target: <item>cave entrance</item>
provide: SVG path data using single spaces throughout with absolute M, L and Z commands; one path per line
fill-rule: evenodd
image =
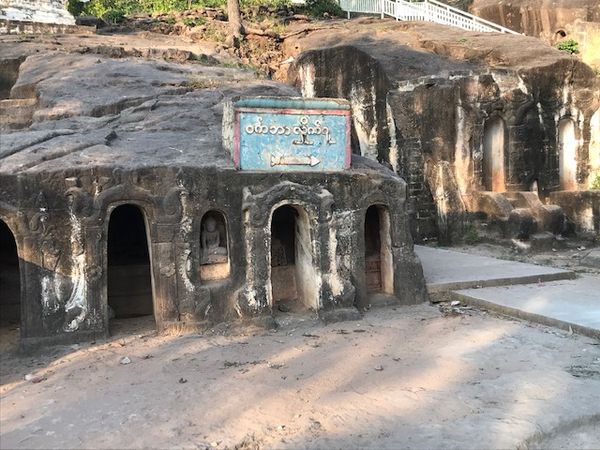
M 20 322 L 21 320 L 21 292 L 19 262 L 16 241 L 12 232 L 6 223 L 0 220 L 0 351 L 15 348 L 18 343 Z
M 302 207 L 285 205 L 278 208 L 273 212 L 271 220 L 271 274 L 272 302 L 273 311 L 292 312 L 300 312 L 311 308 L 316 309 L 318 294 L 318 285 L 315 269 L 313 264 L 310 225 L 307 213 Z
M 576 173 L 577 165 L 577 143 L 575 135 L 575 125 L 572 119 L 568 118 L 564 118 L 559 122 L 558 131 L 559 166 L 559 180 L 561 190 L 572 191 L 577 189 Z
M 144 215 L 137 206 L 127 204 L 119 206 L 112 211 L 109 221 L 107 249 L 108 267 L 108 284 L 107 288 L 109 312 L 109 318 L 115 318 L 110 327 L 131 331 L 133 327 L 138 328 L 155 327 L 150 258 Z M 137 319 L 125 321 L 121 319 Z
M 486 190 L 496 192 L 505 192 L 505 169 L 504 165 L 505 151 L 505 127 L 504 120 L 498 116 L 487 121 L 484 126 L 483 153 L 483 183 Z
M 364 235 L 365 249 L 365 275 L 367 291 L 370 294 L 393 294 L 393 261 L 391 248 L 390 219 L 388 210 L 382 206 L 373 205 L 368 208 L 365 215 Z
M 9 59 L 5 59 L 0 67 L 0 100 L 4 100 L 10 98 L 11 91 L 16 82 L 18 78 L 19 72 L 20 67 L 25 58 L 21 57 L 22 58 Z

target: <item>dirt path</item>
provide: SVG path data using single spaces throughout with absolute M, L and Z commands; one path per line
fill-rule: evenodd
M 588 424 L 579 440 L 568 440 L 572 449 L 600 442 L 600 342 L 471 310 L 459 316 L 444 316 L 436 307 L 424 306 L 371 310 L 362 321 L 325 325 L 311 318 L 291 318 L 278 331 L 216 332 L 202 336 L 159 336 L 146 333 L 142 322 L 132 335 L 119 334 L 108 343 L 56 349 L 43 357 L 17 357 L 5 353 L 1 355 L 0 421 L 2 448 L 359 448 L 511 448 L 533 437 L 544 438 L 544 432 L 578 420 Z M 22 379 L 28 372 L 48 378 L 36 384 Z M 132 360 L 128 365 L 119 364 L 125 355 Z

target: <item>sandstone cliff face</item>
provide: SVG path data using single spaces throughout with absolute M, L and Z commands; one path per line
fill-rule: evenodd
M 362 154 L 386 163 L 409 181 L 409 192 L 413 205 L 414 233 L 421 237 L 438 232 L 442 241 L 451 241 L 461 234 L 466 212 L 470 210 L 473 193 L 492 189 L 492 177 L 502 177 L 501 190 L 530 190 L 536 185 L 543 197 L 562 188 L 560 178 L 560 140 L 558 126 L 561 119 L 573 120 L 578 151 L 574 158 L 577 188 L 585 190 L 598 170 L 594 155 L 598 152 L 593 121 L 600 104 L 599 84 L 593 71 L 579 60 L 529 37 L 471 33 L 429 24 L 410 24 L 367 19 L 349 24 L 342 23 L 329 30 L 316 31 L 285 42 L 289 53 L 298 56 L 289 73 L 290 81 L 299 86 L 305 95 L 340 96 L 348 98 L 353 103 L 355 138 Z M 494 120 L 501 125 L 504 145 L 502 173 L 488 173 L 484 153 L 486 130 Z
M 474 14 L 530 36 L 537 36 L 549 41 L 557 38 L 556 33 L 567 32 L 576 21 L 595 22 L 600 22 L 600 4 L 594 0 L 518 0 L 506 1 L 484 0 L 474 0 L 469 9 Z
M 486 19 L 490 20 L 527 35 L 539 37 L 549 44 L 553 45 L 564 39 L 572 39 L 578 42 L 582 61 L 600 70 L 600 3 L 595 0 L 523 0 L 505 1 L 475 0 L 469 9 L 472 13 Z

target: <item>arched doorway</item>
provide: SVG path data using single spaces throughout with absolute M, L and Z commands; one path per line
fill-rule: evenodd
M 483 151 L 483 183 L 486 190 L 496 192 L 503 192 L 506 190 L 505 183 L 505 167 L 504 163 L 505 155 L 505 127 L 504 120 L 498 116 L 487 121 L 484 126 Z
M 577 189 L 576 173 L 577 169 L 577 143 L 575 135 L 575 125 L 572 119 L 568 118 L 564 118 L 560 120 L 558 127 L 559 172 L 559 177 L 561 190 L 571 191 Z
M 364 234 L 365 250 L 365 276 L 367 291 L 370 294 L 393 294 L 393 259 L 391 249 L 390 218 L 387 208 L 377 205 L 373 205 L 368 208 L 365 215 Z
M 273 311 L 296 312 L 308 309 L 316 309 L 318 302 L 318 282 L 316 272 L 314 268 L 310 225 L 308 215 L 304 209 L 298 206 L 284 205 L 274 210 L 271 219 L 271 286 Z
M 138 318 L 143 316 L 154 319 L 154 312 L 150 258 L 145 220 L 142 211 L 136 206 L 127 204 L 119 206 L 112 211 L 109 221 L 107 247 L 108 272 L 107 287 L 109 318 L 122 319 Z M 131 322 L 128 326 L 138 326 Z
M 19 260 L 16 242 L 12 232 L 6 223 L 0 220 L 0 343 L 1 341 L 0 349 L 11 348 L 15 346 L 18 342 L 21 317 L 21 294 Z

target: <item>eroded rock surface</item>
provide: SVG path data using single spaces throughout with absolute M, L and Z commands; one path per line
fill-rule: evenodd
M 600 105 L 600 84 L 592 69 L 576 58 L 552 48 L 535 38 L 491 33 L 472 33 L 433 24 L 399 22 L 367 18 L 349 22 L 341 21 L 330 28 L 297 34 L 284 41 L 285 52 L 296 59 L 289 69 L 289 80 L 300 88 L 305 96 L 340 96 L 350 99 L 353 104 L 355 139 L 362 154 L 388 164 L 409 181 L 416 235 L 421 237 L 438 232 L 442 240 L 451 241 L 462 235 L 466 214 L 474 210 L 472 195 L 477 192 L 491 190 L 528 191 L 534 188 L 545 198 L 551 191 L 566 189 L 587 189 L 599 170 L 594 155 L 598 152 L 594 116 Z M 572 181 L 564 182 L 562 172 L 562 143 L 558 128 L 561 120 L 572 121 L 578 143 L 571 161 Z M 491 165 L 486 159 L 486 134 L 494 121 L 499 122 L 503 135 L 501 171 L 488 169 Z M 493 182 L 492 177 L 499 177 L 501 182 Z
M 252 71 L 202 65 L 128 59 L 114 59 L 96 55 L 83 55 L 55 52 L 29 56 L 20 65 L 19 76 L 11 91 L 11 100 L 35 99 L 36 105 L 31 114 L 29 126 L 23 131 L 6 132 L 11 126 L 12 115 L 9 109 L 2 118 L 4 130 L 0 154 L 3 158 L 0 166 L 3 172 L 15 172 L 34 168 L 39 171 L 52 170 L 57 163 L 60 169 L 66 164 L 115 164 L 120 165 L 137 164 L 142 156 L 147 164 L 172 163 L 174 155 L 184 164 L 202 165 L 215 164 L 220 146 L 220 111 L 223 99 L 243 92 L 267 94 L 292 94 L 294 89 L 266 81 L 256 82 L 256 75 Z M 193 152 L 199 145 L 206 149 L 207 154 L 200 158 Z M 229 165 L 223 156 L 221 165 Z
M 199 330 L 217 322 L 244 319 L 272 326 L 276 301 L 271 267 L 274 211 L 289 204 L 305 234 L 296 238 L 294 222 L 284 221 L 284 239 L 299 240 L 303 254 L 284 259 L 283 283 L 295 292 L 290 299 L 326 318 L 356 316 L 371 304 L 371 292 L 366 284 L 365 212 L 374 205 L 381 209 L 382 225 L 371 225 L 385 243 L 386 296 L 393 295 L 393 301 L 412 305 L 426 300 L 422 268 L 413 251 L 405 205 L 406 184 L 399 176 L 377 163 L 356 155 L 349 170 L 326 172 L 237 171 L 222 144 L 222 119 L 224 104 L 235 96 L 298 96 L 297 89 L 284 84 L 257 78 L 256 72 L 221 64 L 211 56 L 208 66 L 188 57 L 185 63 L 161 60 L 180 54 L 176 51 L 139 53 L 129 46 L 72 46 L 61 51 L 47 47 L 59 44 L 34 41 L 24 46 L 24 53 L 7 46 L 5 60 L 17 58 L 18 74 L 7 79 L 9 98 L 1 100 L 2 136 L 0 147 L 0 216 L 17 246 L 22 274 L 21 342 L 25 347 L 95 338 L 107 335 L 111 301 L 117 314 L 154 314 L 157 330 Z M 127 269 L 111 263 L 110 248 L 121 248 L 130 241 L 140 241 L 139 261 L 125 261 Z M 118 281 L 121 290 L 134 285 L 129 312 L 123 313 L 113 288 Z M 219 255 L 218 261 L 206 261 L 207 233 L 218 233 L 210 238 Z M 115 233 L 108 228 L 121 207 L 123 226 Z M 209 230 L 204 220 L 208 217 L 216 222 Z M 117 280 L 112 274 L 130 271 Z M 313 286 L 302 291 L 302 283 Z

